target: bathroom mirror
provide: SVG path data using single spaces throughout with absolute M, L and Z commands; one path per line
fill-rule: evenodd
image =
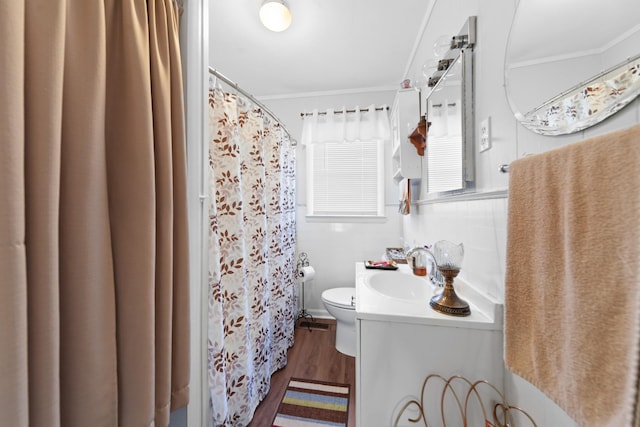
M 425 110 L 427 121 L 431 123 L 428 131 L 426 152 L 427 172 L 427 187 L 428 199 L 471 189 L 473 185 L 473 122 L 473 53 L 471 49 L 461 49 L 426 97 Z
M 427 87 L 421 90 L 421 113 L 430 124 L 428 128 L 425 153 L 426 165 L 426 182 L 422 182 L 426 190 L 426 199 L 436 199 L 473 191 L 474 187 L 474 90 L 473 86 L 474 56 L 473 48 L 476 43 L 477 16 L 470 16 L 457 34 L 451 37 L 449 48 L 443 55 L 433 73 L 428 79 Z
M 611 0 L 605 4 L 598 0 L 569 0 L 558 2 L 547 0 L 520 0 L 515 13 L 509 37 L 505 58 L 505 86 L 509 102 L 516 118 L 526 127 L 539 134 L 554 135 L 573 133 L 604 120 L 634 99 L 640 91 L 640 0 Z

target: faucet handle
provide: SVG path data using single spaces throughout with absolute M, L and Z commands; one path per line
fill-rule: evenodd
M 408 265 L 412 268 L 413 268 L 413 253 L 415 248 L 411 248 L 407 246 L 405 249 L 405 257 Z
M 407 263 L 411 269 L 414 265 L 414 259 L 411 253 L 409 252 L 406 253 L 406 259 Z

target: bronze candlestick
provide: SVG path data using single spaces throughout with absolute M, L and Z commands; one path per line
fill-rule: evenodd
M 459 316 L 467 316 L 471 314 L 469 304 L 457 295 L 453 286 L 454 278 L 458 275 L 462 261 L 464 252 L 462 244 L 457 245 L 447 241 L 439 241 L 434 246 L 434 256 L 439 270 L 445 278 L 445 287 L 442 293 L 436 295 L 430 300 L 430 305 L 434 310 L 448 315 Z

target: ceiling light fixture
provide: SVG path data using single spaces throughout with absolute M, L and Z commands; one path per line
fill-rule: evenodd
M 259 14 L 262 24 L 268 29 L 275 32 L 280 32 L 285 30 L 290 26 L 292 18 L 290 10 L 287 3 L 283 0 L 265 0 L 261 6 Z

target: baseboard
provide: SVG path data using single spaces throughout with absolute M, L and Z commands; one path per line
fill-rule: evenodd
M 334 317 L 329 314 L 327 310 L 321 309 L 308 309 L 307 312 L 309 314 L 315 318 L 324 319 L 335 319 Z

